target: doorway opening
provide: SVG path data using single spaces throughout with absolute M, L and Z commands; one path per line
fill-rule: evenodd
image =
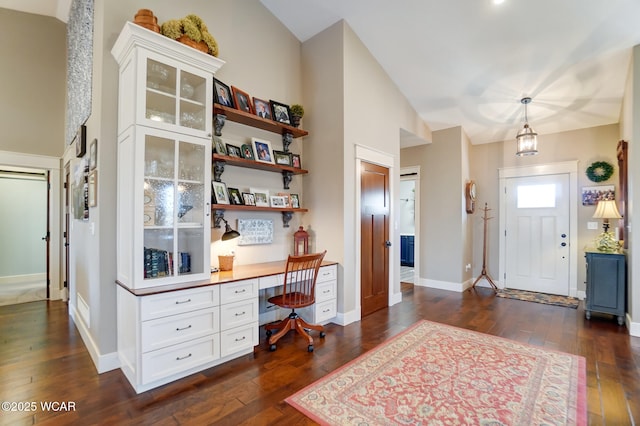
M 400 243 L 400 277 L 401 287 L 404 288 L 414 285 L 417 281 L 419 276 L 419 264 L 418 260 L 419 246 L 419 221 L 420 217 L 419 212 L 420 201 L 419 182 L 419 167 L 409 167 L 400 169 L 400 182 L 399 197 L 400 201 L 399 212 L 400 216 L 399 221 Z
M 49 277 L 48 252 L 49 236 L 48 225 L 49 173 L 45 170 L 26 169 L 14 167 L 3 167 L 0 171 L 0 232 L 5 243 L 0 248 L 0 305 L 8 305 L 49 299 Z

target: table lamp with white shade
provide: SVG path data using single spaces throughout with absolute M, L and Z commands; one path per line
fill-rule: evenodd
M 596 210 L 592 218 L 603 219 L 603 232 L 596 238 L 596 246 L 599 251 L 610 252 L 618 251 L 620 247 L 619 241 L 616 240 L 612 232 L 609 231 L 609 219 L 618 219 L 622 218 L 616 205 L 615 200 L 602 200 L 598 202 Z

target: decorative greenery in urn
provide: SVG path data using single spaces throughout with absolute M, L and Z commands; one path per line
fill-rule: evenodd
M 211 55 L 217 57 L 219 52 L 218 44 L 213 36 L 209 32 L 208 28 L 201 18 L 194 14 L 191 14 L 181 19 L 170 20 L 163 23 L 161 27 L 161 33 L 165 36 L 173 39 L 188 45 Z
M 293 104 L 290 108 L 291 118 L 291 122 L 292 126 L 297 127 L 295 128 L 299 127 L 301 118 L 303 117 L 305 112 L 303 106 L 299 104 Z

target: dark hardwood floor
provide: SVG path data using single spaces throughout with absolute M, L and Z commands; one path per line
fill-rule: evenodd
M 36 412 L 0 412 L 0 424 L 160 425 L 205 424 L 238 425 L 305 425 L 314 423 L 282 401 L 288 396 L 401 331 L 419 319 L 431 320 L 584 356 L 587 360 L 588 420 L 593 425 L 632 425 L 640 423 L 640 338 L 632 337 L 610 317 L 594 315 L 590 321 L 585 320 L 582 306 L 578 310 L 494 297 L 492 290 L 483 288 L 459 293 L 403 285 L 403 303 L 381 310 L 356 323 L 343 327 L 331 324 L 326 327 L 327 335 L 324 340 L 316 339 L 315 352 L 307 353 L 305 340 L 291 333 L 279 341 L 277 351 L 270 352 L 261 329 L 260 344 L 252 354 L 137 396 L 121 372 L 117 370 L 98 375 L 77 331 L 67 315 L 67 305 L 61 301 L 32 303 L 0 307 L 0 389 L 2 401 L 37 403 Z M 68 411 L 41 410 L 40 402 L 71 401 Z

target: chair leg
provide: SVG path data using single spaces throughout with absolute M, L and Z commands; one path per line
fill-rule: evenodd
M 321 325 L 315 324 L 311 324 L 305 321 L 303 318 L 299 317 L 299 320 L 302 325 L 305 329 L 309 329 L 317 331 L 322 332 L 324 331 L 324 327 Z
M 278 329 L 278 331 L 270 336 L 268 342 L 270 345 L 274 345 L 277 341 L 289 331 L 295 329 L 295 319 L 287 318 L 283 320 L 276 324 L 269 324 L 264 327 L 268 330 Z
M 295 326 L 296 331 L 301 335 L 306 338 L 309 345 L 313 345 L 313 339 L 307 332 L 302 325 L 306 323 L 299 317 L 294 320 Z

